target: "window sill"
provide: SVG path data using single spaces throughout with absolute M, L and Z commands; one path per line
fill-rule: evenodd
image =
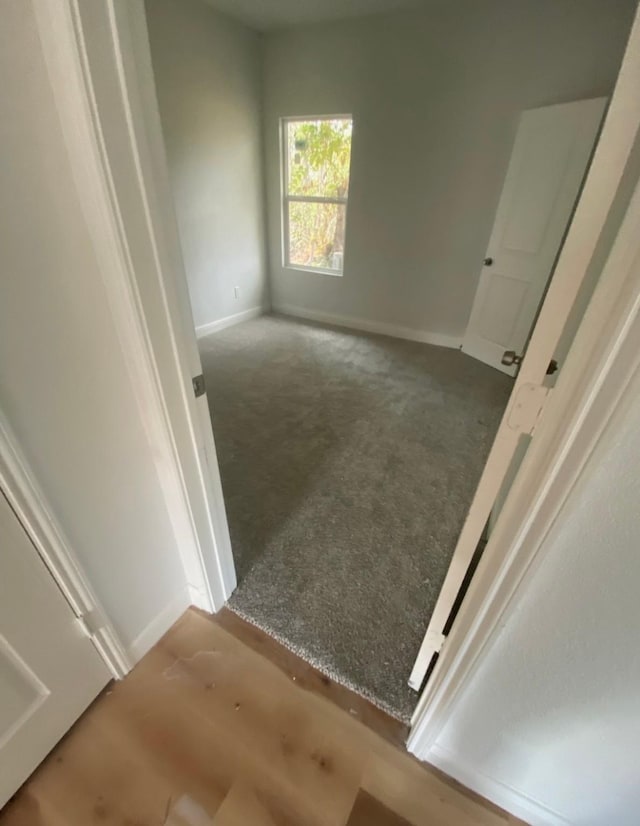
M 282 268 L 289 270 L 330 276 L 337 277 L 343 277 L 343 271 L 340 271 L 315 267 L 307 267 L 300 265 L 285 264 Z

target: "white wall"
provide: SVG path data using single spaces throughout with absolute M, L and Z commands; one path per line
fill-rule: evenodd
M 292 305 L 312 312 L 347 316 L 461 338 L 466 327 L 521 109 L 611 93 L 634 9 L 633 0 L 482 0 L 459 0 L 428 5 L 424 10 L 290 30 L 265 36 L 265 132 L 271 288 L 273 306 Z M 344 277 L 340 278 L 282 269 L 280 251 L 278 118 L 282 116 L 353 112 L 354 129 Z
M 164 620 L 185 606 L 185 577 L 157 470 L 158 446 L 150 442 L 137 406 L 127 363 L 114 322 L 76 190 L 39 43 L 31 3 L 20 0 L 3 2 L 3 24 L 0 28 L 0 109 L 3 114 L 0 126 L 0 262 L 0 404 L 54 512 L 125 645 L 138 651 Z
M 159 106 L 194 319 L 197 327 L 268 303 L 265 244 L 261 130 L 261 49 L 259 35 L 232 21 L 198 0 L 147 0 L 146 5 L 148 30 Z M 240 298 L 234 298 L 234 287 L 240 287 Z
M 628 826 L 638 823 L 640 746 L 640 600 L 638 596 L 640 568 L 640 376 L 636 375 L 541 549 L 541 563 L 523 586 L 463 694 L 457 699 L 451 717 L 437 740 L 435 755 L 438 764 L 465 783 L 498 800 L 530 806 L 530 822 Z

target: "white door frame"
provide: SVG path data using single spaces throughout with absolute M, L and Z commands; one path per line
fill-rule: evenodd
M 153 260 L 151 271 L 142 279 L 143 266 L 136 259 L 131 273 L 136 285 L 141 324 L 146 332 L 157 396 L 163 403 L 163 428 L 172 448 L 173 469 L 167 497 L 177 517 L 179 540 L 193 604 L 213 612 L 221 609 L 236 587 L 236 575 L 209 409 L 206 395 L 194 396 L 193 378 L 202 372 L 170 183 L 155 89 L 144 4 L 143 0 L 105 0 L 109 13 L 109 24 L 114 44 L 113 55 L 118 75 L 119 90 L 126 115 L 127 135 L 142 211 L 145 217 L 148 243 Z M 122 146 L 110 147 L 107 140 L 106 157 L 118 165 Z M 122 219 L 124 228 L 132 216 L 125 199 L 121 200 Z M 160 299 L 161 311 L 150 312 L 149 304 Z M 185 510 L 187 518 L 186 524 L 176 512 Z M 97 100 L 97 118 L 103 101 Z
M 635 192 L 557 383 L 509 493 L 459 611 L 414 713 L 407 748 L 419 758 L 426 761 L 459 693 L 469 681 L 480 658 L 527 574 L 539 563 L 542 544 L 632 377 L 640 367 L 640 183 Z M 609 130 L 598 148 L 607 161 L 595 166 L 596 179 L 591 188 L 586 186 L 574 220 L 574 237 L 568 236 L 565 248 L 573 256 L 573 265 L 587 267 L 598 238 L 640 126 L 640 99 L 637 95 L 637 78 L 640 74 L 640 12 L 634 23 L 610 110 Z
M 156 468 L 186 576 L 191 602 L 209 612 L 219 611 L 235 587 L 235 572 L 206 398 L 195 399 L 192 385 L 193 367 L 187 352 L 184 307 L 180 307 L 176 282 L 186 282 L 167 183 L 156 179 L 156 171 L 164 162 L 146 132 L 142 83 L 148 82 L 143 61 L 148 59 L 147 73 L 151 72 L 143 4 L 140 0 L 102 0 L 102 8 L 108 16 L 108 30 L 100 35 L 109 43 L 107 59 L 99 70 L 117 77 L 118 115 L 125 135 L 128 160 L 134 169 L 139 201 L 132 205 L 121 196 L 116 183 L 124 146 L 110 147 L 101 119 L 114 115 L 101 94 L 87 50 L 88 33 L 84 28 L 82 0 L 32 0 L 43 52 L 81 206 L 92 241 L 118 335 L 123 348 L 142 421 L 155 458 Z M 20 453 L 19 446 L 4 423 L 0 433 L 4 491 L 72 607 L 104 643 L 98 646 L 114 676 L 122 677 L 132 667 L 122 643 L 91 590 L 87 579 Z M 160 305 L 152 320 L 141 281 L 141 257 L 130 236 L 131 209 L 144 215 L 146 233 L 135 237 L 138 248 L 142 243 L 153 272 L 145 271 Z M 142 55 L 137 54 L 130 43 L 133 36 L 141 37 Z
M 602 280 L 588 309 L 567 362 L 572 367 L 570 375 L 565 374 L 549 404 L 549 415 L 540 429 L 537 449 L 530 447 L 447 640 L 414 715 L 408 749 L 421 759 L 429 759 L 429 754 L 457 696 L 470 679 L 477 664 L 524 579 L 541 561 L 541 549 L 545 539 L 632 378 L 640 368 L 640 190 L 639 184 L 602 276 Z
M 551 395 L 541 381 L 554 354 L 565 324 L 585 276 L 615 198 L 640 126 L 640 99 L 637 95 L 637 78 L 640 73 L 640 12 L 632 28 L 618 78 L 591 165 L 531 339 L 532 346 L 528 348 L 461 532 L 448 570 L 410 676 L 409 685 L 419 690 L 433 657 L 445 643 L 444 629 L 523 432 L 539 431 L 541 422 L 551 414 L 548 400 Z M 574 360 L 568 359 L 562 367 L 560 384 L 565 384 L 577 366 Z M 527 453 L 535 452 L 538 439 L 535 435 Z M 529 489 L 530 499 L 536 495 L 537 488 L 532 485 Z M 531 417 L 526 410 L 528 397 L 531 399 Z

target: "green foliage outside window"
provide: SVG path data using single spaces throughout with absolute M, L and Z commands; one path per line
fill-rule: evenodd
M 295 199 L 309 197 L 329 199 L 321 202 L 290 200 L 288 204 L 289 238 L 289 263 L 341 271 L 344 247 L 346 204 L 339 202 L 348 196 L 352 124 L 351 118 L 325 120 L 289 121 L 286 125 L 288 167 L 287 172 L 287 194 Z

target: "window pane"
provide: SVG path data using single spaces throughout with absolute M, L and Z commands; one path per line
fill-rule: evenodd
M 306 202 L 289 202 L 289 264 L 327 269 L 342 273 L 344 246 L 346 207 L 342 204 Z
M 288 154 L 287 184 L 288 194 L 324 197 L 347 197 L 349 181 L 352 123 L 350 117 L 341 119 L 298 121 L 287 121 L 286 126 L 286 134 Z

